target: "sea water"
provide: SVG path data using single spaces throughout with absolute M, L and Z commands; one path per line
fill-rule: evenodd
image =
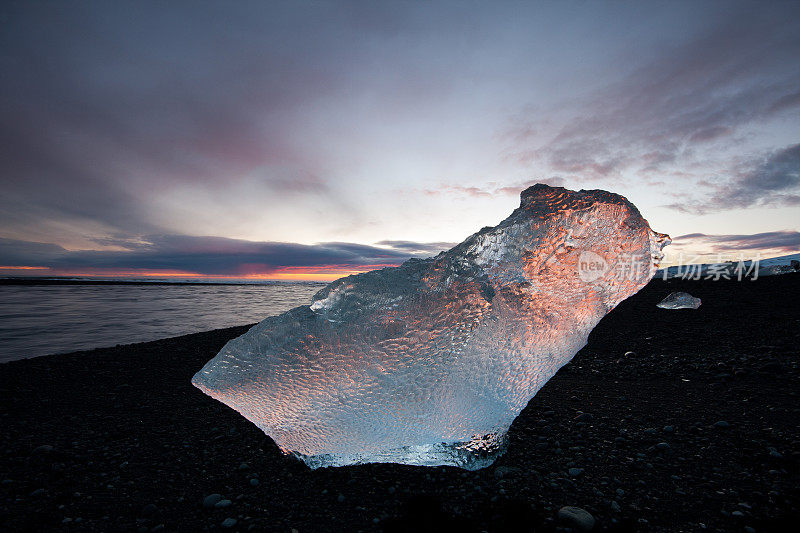
M 106 284 L 0 285 L 0 362 L 52 354 L 145 341 L 238 325 L 251 324 L 300 305 L 309 304 L 312 296 L 325 284 L 307 282 L 272 282 L 274 283 L 203 285 L 189 283 L 149 284 Z

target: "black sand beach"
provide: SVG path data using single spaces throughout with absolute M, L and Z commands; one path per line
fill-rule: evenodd
M 654 281 L 607 316 L 593 332 L 588 345 L 542 389 L 512 426 L 507 453 L 491 467 L 473 473 L 457 469 L 375 465 L 311 471 L 294 459 L 282 455 L 271 440 L 241 416 L 192 387 L 189 378 L 229 340 L 247 330 L 245 326 L 144 343 L 0 364 L 0 529 L 4 531 L 141 531 L 258 530 L 290 532 L 363 531 L 551 531 L 571 526 L 557 515 L 562 506 L 580 506 L 596 518 L 595 531 L 796 531 L 800 526 L 800 404 L 798 394 L 800 327 L 800 275 L 792 274 L 750 281 Z M 704 301 L 698 310 L 661 310 L 654 305 L 673 290 L 685 290 Z M 222 497 L 216 507 L 204 507 L 203 500 L 214 493 Z

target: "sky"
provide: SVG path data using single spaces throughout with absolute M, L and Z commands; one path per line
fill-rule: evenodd
M 624 195 L 636 205 L 654 229 L 674 237 L 669 257 L 766 257 L 800 252 L 800 2 L 195 2 L 6 2 L 0 8 L 0 275 L 188 276 L 326 280 L 434 254 L 507 217 L 519 203 L 519 191 L 537 182 L 574 189 L 604 189 Z

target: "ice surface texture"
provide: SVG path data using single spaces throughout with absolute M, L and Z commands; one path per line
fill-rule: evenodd
M 598 190 L 577 192 L 537 184 L 521 193 L 521 206 L 497 226 L 484 228 L 450 250 L 427 260 L 412 259 L 399 266 L 339 279 L 317 293 L 311 304 L 266 319 L 229 343 L 193 377 L 193 385 L 236 410 L 268 434 L 285 452 L 295 454 L 312 467 L 384 462 L 424 465 L 454 465 L 472 469 L 490 465 L 502 448 L 505 434 L 514 419 L 543 385 L 586 344 L 588 333 L 609 310 L 644 286 L 655 273 L 669 237 L 653 232 L 635 207 L 622 196 Z M 639 260 L 640 268 L 630 268 L 632 258 Z
M 657 307 L 665 309 L 696 309 L 700 307 L 701 303 L 701 299 L 692 296 L 685 292 L 672 292 L 659 303 L 658 302 Z

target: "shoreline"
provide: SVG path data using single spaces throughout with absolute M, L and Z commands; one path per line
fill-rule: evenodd
M 46 285 L 170 285 L 183 286 L 187 285 L 212 286 L 233 286 L 244 285 L 251 286 L 285 284 L 307 284 L 324 286 L 328 284 L 323 282 L 304 280 L 289 281 L 283 280 L 229 281 L 193 281 L 189 280 L 173 281 L 158 279 L 152 281 L 142 280 L 110 279 L 106 280 L 98 279 L 64 279 L 42 278 L 0 278 L 0 286 L 23 286 Z
M 597 521 L 594 531 L 698 531 L 727 531 L 793 529 L 800 519 L 798 359 L 800 316 L 795 299 L 800 292 L 800 275 L 791 274 L 750 281 L 653 281 L 606 316 L 590 335 L 589 344 L 538 393 L 511 426 L 506 453 L 491 467 L 475 471 L 379 464 L 311 471 L 299 462 L 280 453 L 273 441 L 240 415 L 196 390 L 188 380 L 231 338 L 242 334 L 253 324 L 113 347 L 43 356 L 0 363 L 1 483 L 0 524 L 13 531 L 218 530 L 227 519 L 237 521 L 229 530 L 305 531 L 477 531 L 560 530 L 559 508 L 569 505 L 586 509 Z M 668 292 L 682 290 L 704 300 L 699 310 L 665 310 L 654 307 Z M 217 493 L 230 503 L 206 509 L 203 499 Z
M 209 330 L 144 341 L 121 344 L 102 346 L 84 349 L 51 353 L 4 361 L 0 360 L 0 372 L 3 368 L 3 365 L 11 364 L 23 361 L 29 361 L 34 359 L 51 358 L 58 358 L 72 356 L 78 356 L 85 354 L 90 357 L 97 352 L 104 352 L 121 349 L 126 349 L 156 343 L 162 343 L 172 341 L 186 340 L 192 342 L 194 336 L 225 335 L 230 331 L 237 331 L 241 330 L 241 333 L 236 333 L 233 338 L 242 334 L 258 323 L 247 324 Z

